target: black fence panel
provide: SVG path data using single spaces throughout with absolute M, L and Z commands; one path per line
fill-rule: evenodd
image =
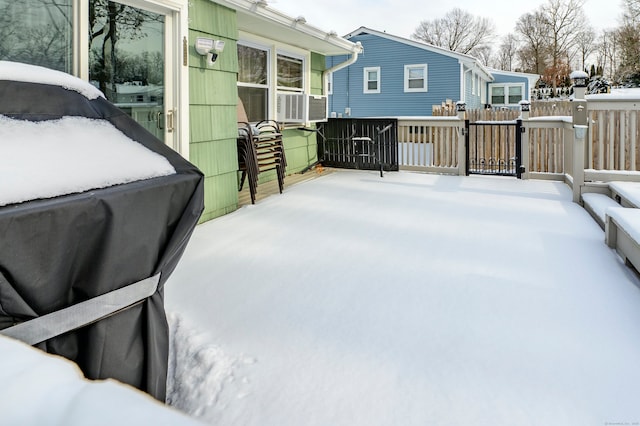
M 329 167 L 369 170 L 375 170 L 398 171 L 398 156 L 397 119 L 387 119 L 331 118 L 326 122 L 318 125 L 319 138 L 318 143 L 318 158 L 323 165 Z

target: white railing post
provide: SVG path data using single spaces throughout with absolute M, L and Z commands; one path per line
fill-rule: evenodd
M 521 137 L 521 164 L 524 170 L 521 175 L 521 179 L 529 179 L 530 163 L 529 132 L 526 125 L 530 117 L 530 109 L 531 105 L 530 101 L 526 100 L 520 101 L 521 117 L 522 122 L 524 131 Z
M 585 166 L 585 139 L 587 135 L 588 125 L 587 102 L 585 98 L 588 75 L 582 71 L 573 71 L 570 76 L 573 81 L 574 93 L 574 100 L 572 104 L 572 119 L 574 131 L 573 137 L 574 139 L 572 144 L 573 148 L 573 202 L 581 203 L 581 189 L 584 184 Z
M 466 103 L 463 101 L 458 101 L 456 104 L 457 118 L 462 122 L 459 128 L 458 137 L 458 174 L 461 176 L 466 176 L 467 169 L 466 160 L 466 133 L 468 130 L 465 125 L 466 113 Z

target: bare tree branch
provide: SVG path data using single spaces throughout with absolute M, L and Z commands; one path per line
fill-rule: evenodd
M 422 21 L 412 35 L 412 38 L 440 47 L 464 54 L 472 54 L 475 49 L 482 49 L 489 46 L 495 35 L 495 26 L 488 18 L 476 17 L 465 11 L 459 8 L 455 8 L 450 11 L 442 18 Z

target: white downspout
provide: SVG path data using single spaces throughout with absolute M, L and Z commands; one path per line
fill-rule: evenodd
M 355 43 L 359 47 L 359 51 L 354 51 L 349 59 L 344 62 L 338 64 L 324 71 L 322 75 L 323 81 L 323 94 L 328 96 L 329 75 L 339 70 L 347 67 L 351 65 L 357 61 L 359 54 L 363 52 L 363 49 L 360 41 Z
M 459 101 L 463 101 L 466 102 L 465 97 L 465 78 L 464 63 L 461 61 L 459 61 L 460 67 L 460 94 Z

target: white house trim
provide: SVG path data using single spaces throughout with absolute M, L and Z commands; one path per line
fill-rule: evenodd
M 316 52 L 325 55 L 340 55 L 354 53 L 361 53 L 362 47 L 350 41 L 338 36 L 334 31 L 328 32 L 306 23 L 304 17 L 292 17 L 270 7 L 264 2 L 252 0 L 215 0 L 216 3 L 237 11 L 239 31 L 252 32 L 258 34 L 267 35 L 274 40 L 280 42 Z
M 408 64 L 404 66 L 404 92 L 410 93 L 413 92 L 428 92 L 428 64 Z M 413 69 L 422 69 L 423 73 L 423 87 L 417 88 L 410 88 L 410 71 Z
M 363 70 L 363 93 L 368 94 L 376 94 L 381 93 L 381 67 L 364 67 Z M 377 76 L 376 83 L 376 89 L 370 89 L 368 83 L 374 80 L 369 79 L 369 72 L 376 72 Z
M 492 83 L 488 85 L 488 93 L 489 103 L 495 106 L 507 106 L 511 107 L 518 106 L 520 100 L 529 100 L 526 91 L 526 87 L 524 82 L 520 83 L 512 82 L 506 82 L 504 83 Z M 504 88 L 504 103 L 500 104 L 493 103 L 492 89 L 500 87 Z M 509 87 L 519 87 L 521 91 L 521 99 L 514 103 L 509 102 Z

